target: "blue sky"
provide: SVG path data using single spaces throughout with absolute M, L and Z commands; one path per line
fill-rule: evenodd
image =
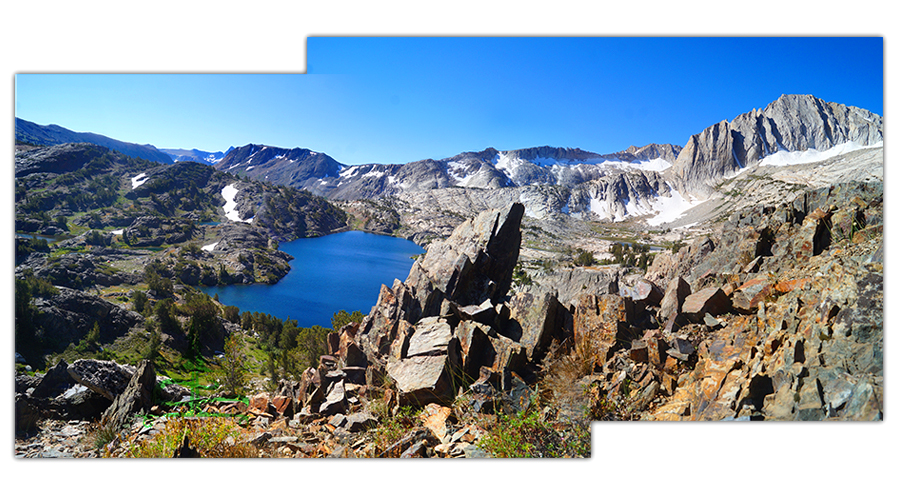
M 883 38 L 408 38 L 310 37 L 307 41 L 307 74 L 17 74 L 15 81 L 15 116 L 44 125 L 52 123 L 77 131 L 95 132 L 121 140 L 170 148 L 196 148 L 211 152 L 252 143 L 284 147 L 303 147 L 327 153 L 342 163 L 401 163 L 428 158 L 438 159 L 491 147 L 503 150 L 545 145 L 580 148 L 602 154 L 654 142 L 681 145 L 708 125 L 766 105 L 784 93 L 802 93 L 883 113 Z

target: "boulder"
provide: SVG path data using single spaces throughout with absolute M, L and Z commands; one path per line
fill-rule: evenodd
M 451 307 L 455 307 L 456 314 L 463 320 L 469 320 L 485 324 L 492 324 L 497 315 L 497 310 L 489 299 L 484 300 L 481 304 L 465 306 L 456 306 L 455 303 L 450 303 Z
M 479 378 L 481 368 L 493 365 L 496 354 L 488 332 L 496 336 L 491 327 L 472 321 L 463 321 L 458 324 L 453 333 L 458 340 L 462 367 L 462 371 L 469 380 L 475 380 Z
M 714 316 L 729 312 L 731 308 L 731 301 L 721 288 L 715 287 L 710 287 L 701 290 L 686 297 L 682 307 L 682 311 L 685 316 L 693 322 L 698 323 L 703 321 L 704 316 L 708 313 Z
M 426 405 L 419 417 L 422 421 L 422 425 L 431 431 L 435 438 L 444 443 L 448 442 L 449 438 L 446 422 L 452 413 L 452 408 L 439 405 L 435 403 L 431 403 Z
M 269 393 L 265 392 L 261 392 L 254 395 L 249 398 L 249 408 L 258 412 L 268 413 L 270 405 L 270 397 Z
M 447 404 L 451 403 L 455 395 L 453 391 L 452 376 L 448 361 L 448 355 L 438 356 L 417 356 L 390 362 L 387 366 L 387 373 L 395 383 L 399 392 L 398 399 L 401 405 L 423 406 L 432 402 L 443 403 Z
M 575 305 L 573 316 L 573 330 L 576 349 L 593 356 L 595 365 L 603 365 L 618 346 L 620 341 L 626 341 L 631 340 L 633 336 L 630 327 L 634 320 L 633 304 L 630 298 L 614 294 L 597 295 L 589 294 L 583 294 Z
M 294 411 L 294 399 L 289 396 L 284 396 L 278 395 L 273 397 L 271 403 L 278 415 L 281 415 L 289 419 L 293 417 Z
M 539 363 L 545 355 L 553 339 L 564 340 L 571 331 L 571 316 L 565 308 L 559 302 L 554 294 L 548 293 L 538 296 L 528 293 L 520 292 L 513 296 L 508 303 L 509 311 L 509 317 L 501 331 L 503 335 L 523 345 L 529 362 Z
M 38 429 L 38 423 L 41 418 L 41 413 L 31 398 L 23 394 L 16 394 L 15 399 L 15 430 L 16 434 L 26 434 Z
M 421 356 L 431 356 L 444 355 L 448 354 L 451 341 L 454 339 L 452 330 L 449 324 L 445 321 L 435 317 L 422 319 L 415 327 L 415 331 L 410 339 L 406 353 L 406 357 Z
M 134 374 L 129 381 L 125 389 L 114 399 L 112 404 L 103 414 L 104 421 L 118 429 L 124 428 L 132 416 L 140 412 L 149 412 L 153 405 L 153 394 L 156 387 L 156 376 L 152 362 L 144 359 L 138 366 Z
M 34 397 L 55 397 L 61 394 L 77 383 L 68 372 L 68 365 L 64 360 L 60 360 L 54 367 L 46 372 L 31 394 Z
M 691 294 L 691 286 L 680 276 L 670 280 L 660 304 L 660 308 L 657 316 L 660 324 L 664 324 L 674 313 L 680 313 L 685 299 Z
M 776 290 L 774 285 L 765 277 L 750 279 L 731 294 L 732 307 L 737 311 L 746 314 L 755 314 L 759 304 L 771 297 Z
M 334 382 L 330 387 L 324 401 L 319 405 L 318 412 L 323 415 L 327 416 L 339 413 L 345 413 L 347 409 L 347 401 L 344 381 L 341 379 Z
M 518 258 L 521 241 L 520 226 L 525 207 L 519 203 L 514 203 L 503 209 L 488 210 L 458 226 L 447 240 L 433 243 L 424 257 L 413 266 L 406 284 L 422 284 L 426 279 L 444 297 L 462 306 L 481 304 L 488 298 L 494 303 L 500 303 L 509 290 L 512 280 L 512 274 Z M 427 296 L 419 295 L 420 303 Z
M 664 296 L 664 292 L 654 283 L 648 280 L 641 278 L 633 286 L 622 286 L 619 291 L 620 295 L 630 297 L 635 304 L 647 307 L 652 307 L 659 306 Z
M 110 400 L 114 399 L 126 389 L 136 369 L 128 365 L 120 365 L 112 361 L 108 361 L 88 359 L 78 359 L 66 368 L 70 376 L 77 382 L 104 396 Z
M 365 412 L 359 412 L 348 415 L 343 426 L 348 432 L 362 432 L 378 425 L 378 420 L 371 413 Z

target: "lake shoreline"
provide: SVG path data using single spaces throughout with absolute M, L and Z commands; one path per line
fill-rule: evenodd
M 423 248 L 409 240 L 388 235 L 350 229 L 331 233 L 320 237 L 300 238 L 281 244 L 279 249 L 292 256 L 289 272 L 277 282 L 261 287 L 226 285 L 197 288 L 211 296 L 218 294 L 220 304 L 238 306 L 241 311 L 262 312 L 283 319 L 297 319 L 303 328 L 314 325 L 327 326 L 333 313 L 343 310 L 350 312 L 358 310 L 366 314 L 375 303 L 382 285 L 390 286 L 395 279 L 405 280 L 414 262 L 412 257 L 425 253 Z

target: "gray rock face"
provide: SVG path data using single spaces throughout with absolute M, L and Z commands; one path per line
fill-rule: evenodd
M 153 392 L 156 385 L 156 375 L 152 363 L 144 359 L 138 366 L 122 392 L 115 397 L 112 404 L 103 414 L 104 420 L 118 429 L 122 428 L 132 416 L 139 412 L 149 412 L 153 402 Z
M 567 206 L 570 213 L 581 213 L 583 217 L 601 220 L 620 221 L 629 216 L 654 213 L 655 212 L 651 204 L 659 197 L 672 197 L 672 188 L 663 175 L 657 172 L 636 170 L 607 176 L 597 180 L 579 185 L 573 188 Z
M 883 119 L 878 115 L 856 107 L 827 102 L 810 95 L 783 95 L 763 110 L 756 110 L 740 115 L 730 122 L 722 121 L 691 137 L 673 164 L 673 170 L 688 191 L 701 194 L 710 194 L 715 181 L 758 163 L 765 156 L 780 150 L 803 151 L 811 148 L 821 151 L 852 140 L 861 145 L 872 145 L 883 140 Z
M 68 253 L 60 256 L 56 259 L 48 259 L 46 255 L 39 254 L 32 257 L 16 269 L 21 272 L 29 268 L 37 277 L 45 279 L 55 285 L 83 289 L 98 286 L 105 287 L 119 285 L 124 283 L 135 284 L 139 282 L 139 276 L 102 266 L 103 259 L 90 254 L 74 253 Z
M 41 379 L 40 383 L 36 386 L 31 394 L 34 397 L 55 397 L 71 387 L 75 382 L 68 372 L 68 364 L 62 359 L 56 366 L 49 370 Z
M 84 143 L 69 143 L 65 144 L 59 144 L 51 147 L 16 153 L 15 172 L 16 177 L 20 177 L 41 172 L 58 174 L 72 171 L 82 168 L 93 159 L 99 157 L 105 152 L 104 148 Z M 21 120 L 17 119 L 17 124 Z
M 107 301 L 80 291 L 66 288 L 59 288 L 59 293 L 52 296 L 35 298 L 34 303 L 39 313 L 35 322 L 37 327 L 48 340 L 64 347 L 71 342 L 76 342 L 86 335 L 96 322 L 100 328 L 100 341 L 109 341 L 127 333 L 129 329 L 143 322 L 143 317 L 139 314 Z
M 303 187 L 308 180 L 317 180 L 330 177 L 337 177 L 342 165 L 327 155 L 300 148 L 286 149 L 253 144 L 248 145 L 234 149 L 215 165 L 216 169 L 251 178 L 263 180 L 267 179 L 273 183 Z
M 461 224 L 446 241 L 434 243 L 421 261 L 414 264 L 406 283 L 417 287 L 429 283 L 445 297 L 461 306 L 479 304 L 488 299 L 497 304 L 508 293 L 514 268 L 518 258 L 521 236 L 519 228 L 524 212 L 522 204 L 513 204 L 505 209 L 486 211 L 474 219 Z

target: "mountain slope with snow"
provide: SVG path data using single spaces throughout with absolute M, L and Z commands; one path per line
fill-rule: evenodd
M 235 148 L 231 147 L 225 152 L 218 151 L 216 152 L 209 152 L 196 149 L 182 149 L 160 148 L 161 151 L 169 155 L 173 161 L 177 162 L 182 161 L 190 161 L 212 165 L 216 164 L 224 158 L 227 153 L 231 152 Z
M 673 164 L 673 170 L 684 190 L 703 195 L 714 192 L 716 183 L 720 180 L 736 174 L 742 169 L 756 165 L 765 157 L 783 152 L 800 152 L 812 149 L 820 151 L 851 142 L 865 147 L 883 141 L 883 119 L 878 115 L 856 107 L 827 102 L 810 95 L 783 95 L 762 110 L 756 110 L 740 115 L 730 122 L 724 120 L 691 137 Z

